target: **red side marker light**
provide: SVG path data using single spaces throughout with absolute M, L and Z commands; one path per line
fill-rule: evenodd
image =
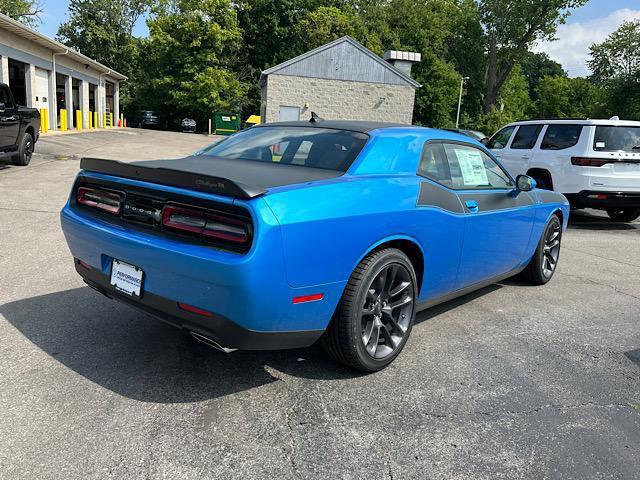
M 202 309 L 183 303 L 178 302 L 178 307 L 183 310 L 188 312 L 207 317 L 211 317 L 214 315 L 210 312 Z
M 295 297 L 292 299 L 292 303 L 295 304 L 304 303 L 308 302 L 321 300 L 323 298 L 323 294 L 322 293 L 319 293 L 315 294 L 307 295 Z
M 78 260 L 78 263 L 83 267 L 88 270 L 90 270 L 93 268 L 90 265 L 85 262 L 81 260 Z

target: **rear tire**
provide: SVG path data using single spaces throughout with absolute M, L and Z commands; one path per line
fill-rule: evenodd
M 382 369 L 391 363 L 401 352 L 410 334 L 415 319 L 415 305 L 417 292 L 415 271 L 408 257 L 400 250 L 388 248 L 370 254 L 356 267 L 347 284 L 340 303 L 330 325 L 321 340 L 321 344 L 330 357 L 352 368 L 366 372 L 374 372 Z
M 22 138 L 19 146 L 18 153 L 12 160 L 12 163 L 17 166 L 25 166 L 29 164 L 31 160 L 33 154 L 34 148 L 34 143 L 32 135 L 29 133 L 25 133 Z
M 559 258 L 560 252 L 562 233 L 562 224 L 558 216 L 554 214 L 549 220 L 544 230 L 532 259 L 521 275 L 524 280 L 534 285 L 542 285 L 547 283 L 552 277 L 556 269 Z
M 611 220 L 618 222 L 631 222 L 637 219 L 640 215 L 640 208 L 628 208 L 626 209 L 607 209 L 606 211 Z

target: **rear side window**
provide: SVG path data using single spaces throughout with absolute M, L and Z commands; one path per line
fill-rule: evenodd
M 541 145 L 541 150 L 560 150 L 572 147 L 578 143 L 583 127 L 582 125 L 548 125 L 547 129 L 543 138 Z
M 5 104 L 5 108 L 14 108 L 13 102 L 11 97 L 9 88 L 4 87 L 0 87 L 0 103 L 4 103 Z
M 342 171 L 346 171 L 368 140 L 368 135 L 357 132 L 311 127 L 287 127 L 273 126 L 252 128 L 238 133 L 215 145 L 202 151 L 201 155 L 232 159 L 257 161 L 285 165 L 293 165 Z
M 595 131 L 594 146 L 594 151 L 615 151 L 640 152 L 640 127 L 622 126 L 597 126 Z
M 510 126 L 504 128 L 496 133 L 489 141 L 487 145 L 488 149 L 501 149 L 505 148 L 515 128 L 514 126 Z
M 513 140 L 510 149 L 532 149 L 536 143 L 538 137 L 542 128 L 542 125 L 524 125 L 519 127 Z
M 424 148 L 419 169 L 420 174 L 437 182 L 448 187 L 452 187 L 451 174 L 450 176 L 449 167 L 443 146 L 441 143 L 429 143 Z

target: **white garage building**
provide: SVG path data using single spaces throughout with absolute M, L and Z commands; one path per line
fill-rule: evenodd
M 76 119 L 81 118 L 82 123 L 81 128 L 102 127 L 112 119 L 115 124 L 120 116 L 119 97 L 119 83 L 126 80 L 125 76 L 54 40 L 0 13 L 0 82 L 8 84 L 18 104 L 48 112 L 49 118 L 49 128 L 54 129 L 60 124 L 60 110 L 67 110 L 69 128 L 77 127 Z

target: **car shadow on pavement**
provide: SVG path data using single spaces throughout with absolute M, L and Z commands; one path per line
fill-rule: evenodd
M 31 342 L 65 366 L 95 383 L 118 394 L 141 401 L 161 403 L 182 403 L 213 399 L 279 381 L 278 373 L 304 378 L 340 380 L 362 375 L 330 361 L 318 347 L 296 350 L 223 353 L 195 341 L 179 330 L 118 302 L 108 300 L 87 287 L 83 287 L 15 301 L 0 306 L 0 313 Z
M 638 366 L 640 367 L 640 349 L 636 349 L 631 351 L 625 352 L 625 356 L 634 363 Z
M 572 210 L 569 219 L 569 223 L 568 227 L 571 229 L 584 230 L 629 231 L 630 230 L 640 230 L 640 224 L 617 222 L 613 221 L 603 212 L 579 210 Z

